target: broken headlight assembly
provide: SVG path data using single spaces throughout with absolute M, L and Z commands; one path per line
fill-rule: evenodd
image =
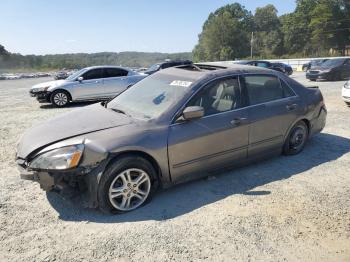
M 67 146 L 40 153 L 29 163 L 29 168 L 33 169 L 48 170 L 63 170 L 70 169 L 74 168 L 78 166 L 83 154 L 84 148 L 84 144 L 75 145 Z

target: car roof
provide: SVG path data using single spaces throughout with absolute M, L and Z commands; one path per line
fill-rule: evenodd
M 275 71 L 268 69 L 248 65 L 236 64 L 232 62 L 206 62 L 204 63 L 196 63 L 191 65 L 187 65 L 175 67 L 173 67 L 159 71 L 157 74 L 165 74 L 174 76 L 180 79 L 186 78 L 191 80 L 196 81 L 202 78 L 213 76 L 216 76 L 228 74 L 245 74 L 249 73 L 254 74 L 275 74 Z

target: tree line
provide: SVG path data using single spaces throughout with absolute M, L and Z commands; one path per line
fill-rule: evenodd
M 44 55 L 24 55 L 8 52 L 4 46 L 0 45 L 0 69 L 35 69 L 39 70 L 62 69 L 64 68 L 69 69 L 77 69 L 95 65 L 120 65 L 128 67 L 148 67 L 153 64 L 168 59 L 174 60 L 183 59 L 192 59 L 192 54 L 189 52 L 169 54 L 165 53 L 128 52 L 122 52 L 118 53 L 112 52 L 105 52 L 88 54 L 86 53 L 66 54 Z
M 280 16 L 278 16 L 278 10 L 271 4 L 263 7 L 257 8 L 254 15 L 239 3 L 230 4 L 222 7 L 210 14 L 203 26 L 202 31 L 199 36 L 199 40 L 193 51 L 194 61 L 232 60 L 250 57 L 252 48 L 254 58 L 278 58 L 301 57 L 314 57 L 334 55 L 344 55 L 347 46 L 350 46 L 350 0 L 296 0 L 296 8 L 294 12 Z

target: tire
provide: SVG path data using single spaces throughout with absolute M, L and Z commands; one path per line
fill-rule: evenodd
M 309 131 L 307 126 L 304 121 L 299 121 L 293 126 L 288 135 L 286 139 L 285 143 L 283 147 L 283 154 L 286 155 L 295 155 L 300 153 L 304 148 L 308 138 Z
M 63 90 L 56 90 L 51 94 L 50 101 L 55 107 L 60 107 L 58 108 L 64 107 L 68 105 L 70 101 L 70 96 L 68 92 Z
M 152 164 L 144 158 L 130 155 L 118 158 L 106 169 L 102 176 L 98 186 L 98 201 L 99 209 L 103 212 L 109 214 L 123 213 L 131 211 L 148 203 L 158 188 L 158 178 L 155 170 Z

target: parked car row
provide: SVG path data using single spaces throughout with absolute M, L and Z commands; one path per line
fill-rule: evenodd
M 307 88 L 280 72 L 257 67 L 222 62 L 216 63 L 188 64 L 159 71 L 149 76 L 140 74 L 117 67 L 91 67 L 83 69 L 65 80 L 39 85 L 30 91 L 35 95 L 42 94 L 44 100 L 50 98 L 58 107 L 66 104 L 69 99 L 79 99 L 107 97 L 113 96 L 121 90 L 127 89 L 109 102 L 97 103 L 71 112 L 31 128 L 23 135 L 16 148 L 16 158 L 21 178 L 38 182 L 44 190 L 65 193 L 66 189 L 87 190 L 89 207 L 99 207 L 103 212 L 116 213 L 131 211 L 145 204 L 159 188 L 165 188 L 186 181 L 269 156 L 281 154 L 292 155 L 300 153 L 309 139 L 324 128 L 327 112 L 321 92 L 316 88 Z M 99 89 L 105 89 L 102 94 Z
M 4 74 L 0 74 L 0 80 L 13 80 L 27 78 L 32 78 L 47 77 L 53 75 L 50 73 L 39 72 L 37 73 L 20 73 L 14 74 L 8 73 Z

